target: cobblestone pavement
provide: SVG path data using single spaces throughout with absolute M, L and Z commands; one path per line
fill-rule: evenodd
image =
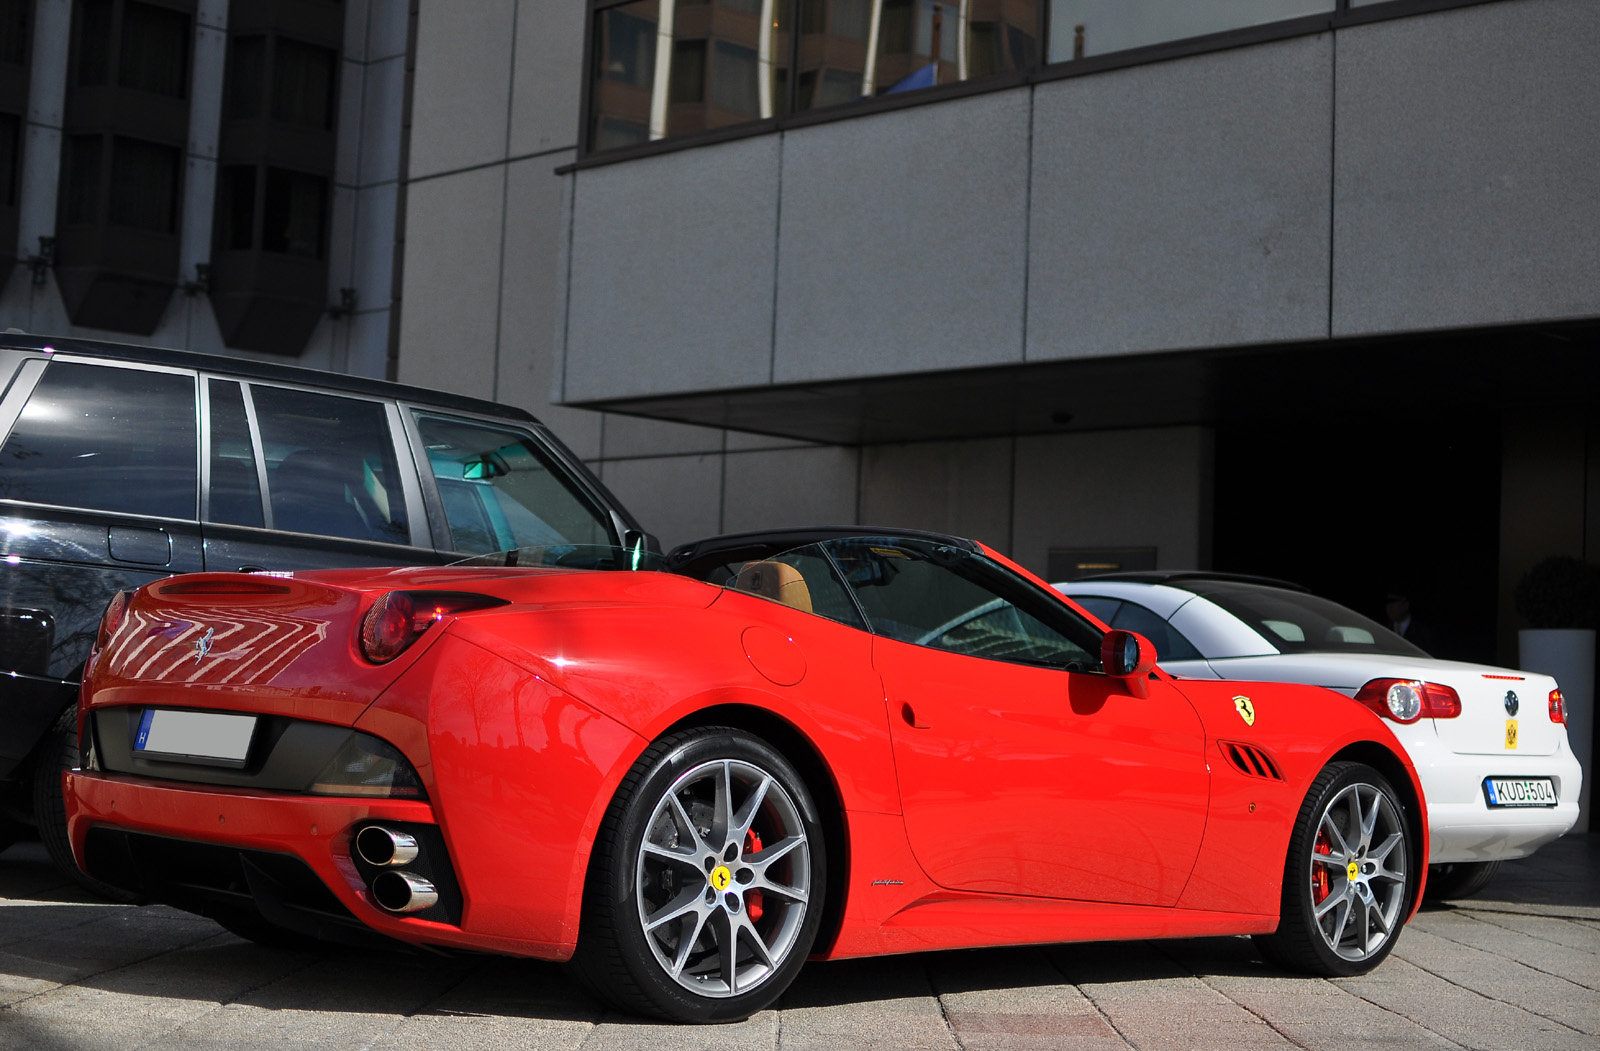
M 338 1048 L 737 1049 L 1095 1049 L 1370 1049 L 1378 1047 L 1591 1051 L 1600 1047 L 1600 834 L 1558 840 L 1532 859 L 1508 864 L 1481 896 L 1423 911 L 1406 929 L 1393 956 L 1369 976 L 1331 981 L 1285 975 L 1263 966 L 1245 938 L 1093 944 L 926 954 L 808 966 L 777 1007 L 734 1026 L 688 1027 L 645 1023 L 601 1009 L 551 964 L 487 957 L 445 959 L 403 954 L 269 950 L 233 937 L 211 922 L 163 907 L 134 907 L 100 903 L 54 876 L 38 843 L 22 843 L 0 854 L 0 1050 L 91 1051 Z

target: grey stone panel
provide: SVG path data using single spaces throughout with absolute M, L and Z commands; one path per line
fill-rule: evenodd
M 795 130 L 784 135 L 782 203 L 774 369 L 775 381 L 838 378 L 1021 361 L 1025 257 L 1029 92 L 1019 89 Z
M 721 531 L 732 532 L 767 528 L 849 524 L 856 523 L 858 456 L 854 450 L 838 447 L 817 447 L 729 454 L 725 457 L 726 467 Z
M 601 479 L 647 530 L 655 534 L 665 550 L 681 543 L 718 533 L 721 508 L 722 471 L 721 457 L 713 455 L 691 455 L 605 461 L 600 466 Z
M 933 442 L 867 446 L 862 450 L 861 481 L 861 520 L 868 525 L 925 529 L 978 539 L 1005 553 L 1010 547 L 1012 491 L 1012 442 L 1009 438 L 958 442 Z
M 605 417 L 603 455 L 607 458 L 668 455 L 691 453 L 721 453 L 724 447 L 724 432 L 719 429 L 618 414 L 609 412 Z
M 553 165 L 573 159 L 570 153 L 512 163 L 507 168 L 506 224 L 503 256 L 499 354 L 495 399 L 528 409 L 550 426 L 582 458 L 600 457 L 601 413 L 550 405 L 552 373 L 558 363 L 555 336 L 559 299 L 556 244 L 562 232 L 561 202 L 565 180 L 553 174 Z
M 399 379 L 404 382 L 486 398 L 493 396 L 501 269 L 502 206 L 506 174 L 505 166 L 494 166 L 411 183 L 408 188 L 407 227 L 403 273 Z
M 576 146 L 578 132 L 583 70 L 584 5 L 566 0 L 519 0 L 516 18 L 516 61 L 513 73 L 510 136 L 510 155 L 519 156 Z
M 776 227 L 779 137 L 762 136 L 578 172 L 574 180 L 563 401 L 762 384 L 769 379 Z
M 1595 118 L 1600 109 L 1600 6 L 1589 0 L 1522 0 L 1379 23 L 1340 32 L 1338 43 L 1337 122 L 1333 334 L 1337 336 L 1597 315 L 1600 303 L 1600 139 Z
M 449 4 L 425 4 L 420 8 L 408 171 L 413 178 L 489 163 L 506 157 L 506 135 L 511 85 L 515 0 L 457 0 Z
M 1016 447 L 1014 559 L 1034 572 L 1045 573 L 1051 547 L 1156 547 L 1158 568 L 1208 568 L 1209 550 L 1212 435 L 1205 427 L 1178 427 L 1094 432 L 1019 438 Z
M 1324 34 L 1038 85 L 1035 108 L 1029 252 L 1027 359 L 1042 360 L 1317 338 L 1327 336 L 1332 63 L 1332 41 Z

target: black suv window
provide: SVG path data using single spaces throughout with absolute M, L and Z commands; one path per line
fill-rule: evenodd
M 386 409 L 380 402 L 253 384 L 250 389 L 266 461 L 273 529 L 361 540 L 406 543 L 410 542 L 404 498 Z
M 0 497 L 61 506 L 190 520 L 197 516 L 197 435 L 194 379 L 183 374 L 55 361 L 46 369 L 0 452 Z
M 452 545 L 457 552 L 477 554 L 531 547 L 578 545 L 610 546 L 618 543 L 603 511 L 577 493 L 563 475 L 555 471 L 524 434 L 464 420 L 419 412 L 414 414 L 449 526 Z

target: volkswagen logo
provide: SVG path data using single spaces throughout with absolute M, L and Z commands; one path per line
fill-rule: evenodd
M 214 628 L 208 628 L 202 636 L 195 643 L 196 654 L 195 658 L 197 665 L 208 655 L 212 648 L 215 633 Z M 1513 702 L 1508 701 L 1508 705 Z
M 1508 690 L 1505 695 L 1504 706 L 1508 716 L 1515 717 L 1519 710 L 1520 705 L 1518 697 L 1514 690 Z

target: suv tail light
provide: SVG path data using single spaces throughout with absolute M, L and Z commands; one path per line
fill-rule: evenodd
M 1560 690 L 1556 689 L 1550 692 L 1548 701 L 1549 705 L 1549 716 L 1552 723 L 1566 724 L 1564 700 Z
M 360 642 L 363 655 L 372 663 L 384 663 L 395 658 L 420 637 L 433 623 L 450 615 L 507 604 L 506 600 L 472 593 L 421 590 L 417 591 L 392 591 L 384 594 L 373 605 L 363 620 Z
M 1422 718 L 1455 718 L 1461 714 L 1461 704 L 1458 693 L 1449 686 L 1415 680 L 1382 678 L 1370 681 L 1357 692 L 1354 698 L 1381 716 L 1403 724 L 1413 723 Z

